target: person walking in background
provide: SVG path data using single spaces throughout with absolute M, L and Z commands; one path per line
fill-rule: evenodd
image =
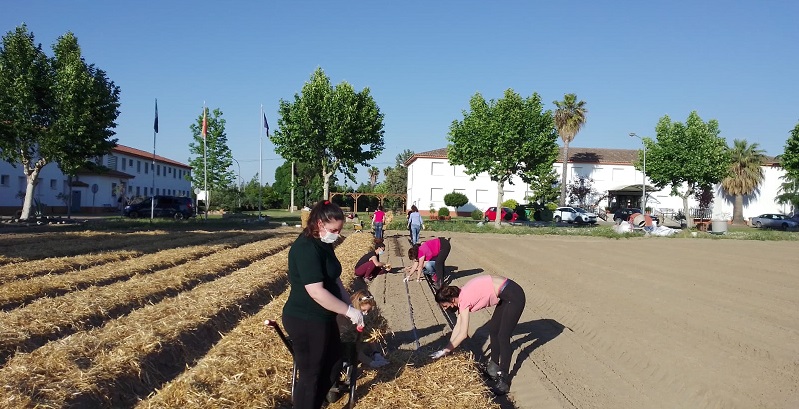
M 445 268 L 445 262 L 451 249 L 451 245 L 448 239 L 439 237 L 426 241 L 420 245 L 415 245 L 408 249 L 408 256 L 414 263 L 407 269 L 408 271 L 405 281 L 409 281 L 415 272 L 416 281 L 421 281 L 422 274 L 426 261 L 435 260 L 435 272 L 433 276 L 434 286 L 439 289 L 443 284 Z
M 412 204 L 411 210 L 408 217 L 408 226 L 410 231 L 410 235 L 411 245 L 415 245 L 419 244 L 419 236 L 423 223 L 422 218 L 416 206 Z
M 454 286 L 445 286 L 437 291 L 435 297 L 437 303 L 443 308 L 458 311 L 457 321 L 446 347 L 432 354 L 430 358 L 439 359 L 457 347 L 468 337 L 470 313 L 492 306 L 496 306 L 494 313 L 488 323 L 490 348 L 490 359 L 486 366 L 486 373 L 495 381 L 494 392 L 498 394 L 505 394 L 509 391 L 508 374 L 512 352 L 510 338 L 517 325 L 525 306 L 526 298 L 524 291 L 517 283 L 505 277 L 489 275 L 481 275 L 470 280 L 461 288 Z
M 381 204 L 374 213 L 372 219 L 374 231 L 375 238 L 379 239 L 383 239 L 383 229 L 385 214 L 383 210 L 383 206 Z
M 376 239 L 375 240 L 374 250 L 370 251 L 360 258 L 355 267 L 355 275 L 364 279 L 370 281 L 380 274 L 385 273 L 390 269 L 390 265 L 380 261 L 380 256 L 385 252 L 385 245 L 382 239 Z
M 342 353 L 340 334 L 336 320 L 338 314 L 346 315 L 355 326 L 363 326 L 363 316 L 360 310 L 350 306 L 350 296 L 340 280 L 342 267 L 334 252 L 332 244 L 338 239 L 344 223 L 344 214 L 339 206 L 328 201 L 318 202 L 310 212 L 306 226 L 290 248 L 288 260 L 290 292 L 282 313 L 283 325 L 292 341 L 295 362 L 300 375 L 297 381 L 297 390 L 302 392 L 293 395 L 293 408 L 315 409 L 321 407 L 338 371 Z

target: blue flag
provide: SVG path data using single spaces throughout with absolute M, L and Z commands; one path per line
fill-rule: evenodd
M 265 116 L 265 112 L 263 115 L 264 119 L 264 126 L 266 130 L 266 131 L 267 136 L 269 133 L 269 126 L 266 115 Z
M 158 128 L 158 117 L 157 98 L 155 101 L 155 109 L 154 128 L 154 132 L 157 133 L 158 133 L 159 129 Z

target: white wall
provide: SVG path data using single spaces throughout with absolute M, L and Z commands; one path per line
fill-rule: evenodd
M 469 204 L 457 210 L 464 212 L 469 212 L 474 209 L 485 211 L 488 207 L 496 205 L 497 190 L 496 183 L 491 181 L 487 174 L 482 174 L 472 181 L 469 176 L 464 174 L 462 167 L 452 167 L 446 158 L 429 158 L 421 157 L 415 159 L 408 167 L 408 208 L 414 204 L 422 211 L 427 211 L 432 203 L 435 208 L 444 207 L 443 195 L 455 191 L 462 191 L 469 199 Z M 567 163 L 567 184 L 580 175 L 594 179 L 594 188 L 602 193 L 622 187 L 642 183 L 643 173 L 630 164 L 586 163 Z M 777 167 L 764 166 L 765 179 L 756 194 L 746 198 L 744 203 L 743 216 L 747 218 L 770 212 L 787 213 L 792 209 L 775 204 L 774 199 L 778 192 L 784 170 Z M 657 209 L 683 209 L 681 197 L 670 195 L 670 186 L 660 191 L 648 193 L 647 206 Z M 513 199 L 524 203 L 530 187 L 518 177 L 514 177 L 515 185 L 506 184 L 503 201 Z M 716 200 L 720 201 L 719 207 L 714 207 L 724 213 L 732 214 L 733 199 L 725 197 L 718 193 L 720 188 L 715 186 Z M 553 167 L 560 177 L 562 170 L 562 163 L 556 162 Z M 690 197 L 688 207 L 696 207 L 698 202 Z M 607 199 L 600 203 L 600 207 L 607 206 Z M 651 180 L 647 179 L 647 185 L 652 186 Z

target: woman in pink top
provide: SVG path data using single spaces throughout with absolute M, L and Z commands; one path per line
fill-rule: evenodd
M 385 213 L 381 204 L 374 213 L 372 221 L 373 221 L 374 234 L 376 239 L 383 239 L 383 229 Z
M 425 265 L 426 261 L 435 260 L 435 273 L 433 277 L 435 287 L 440 289 L 443 284 L 445 268 L 445 262 L 451 249 L 449 239 L 445 238 L 433 238 L 419 245 L 415 245 L 409 248 L 408 255 L 410 259 L 415 262 L 408 269 L 408 275 L 404 278 L 407 282 L 416 272 L 416 280 L 421 282 L 422 272 Z
M 434 297 L 441 307 L 451 310 L 456 308 L 458 312 L 458 318 L 450 338 L 449 342 L 445 348 L 431 355 L 435 359 L 442 357 L 455 348 L 468 337 L 469 329 L 469 317 L 471 313 L 490 306 L 497 306 L 488 324 L 490 337 L 490 359 L 486 367 L 486 372 L 495 382 L 494 391 L 499 394 L 505 394 L 510 390 L 507 376 L 513 351 L 510 342 L 510 338 L 520 318 L 526 302 L 525 294 L 522 288 L 515 282 L 505 277 L 489 275 L 482 275 L 468 281 L 462 288 L 455 286 L 445 286 L 438 290 Z

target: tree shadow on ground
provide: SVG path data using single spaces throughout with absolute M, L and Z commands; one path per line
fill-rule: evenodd
M 511 377 L 515 376 L 522 364 L 531 354 L 535 349 L 545 344 L 556 337 L 568 328 L 557 321 L 553 319 L 546 318 L 518 324 L 514 330 L 514 334 L 525 334 L 510 343 L 514 350 L 521 348 L 517 354 L 514 364 L 508 373 Z M 472 337 L 475 356 L 479 360 L 485 360 L 489 355 L 490 347 L 488 344 L 489 333 L 488 322 L 476 330 L 474 336 Z M 484 345 L 485 349 L 479 349 Z

